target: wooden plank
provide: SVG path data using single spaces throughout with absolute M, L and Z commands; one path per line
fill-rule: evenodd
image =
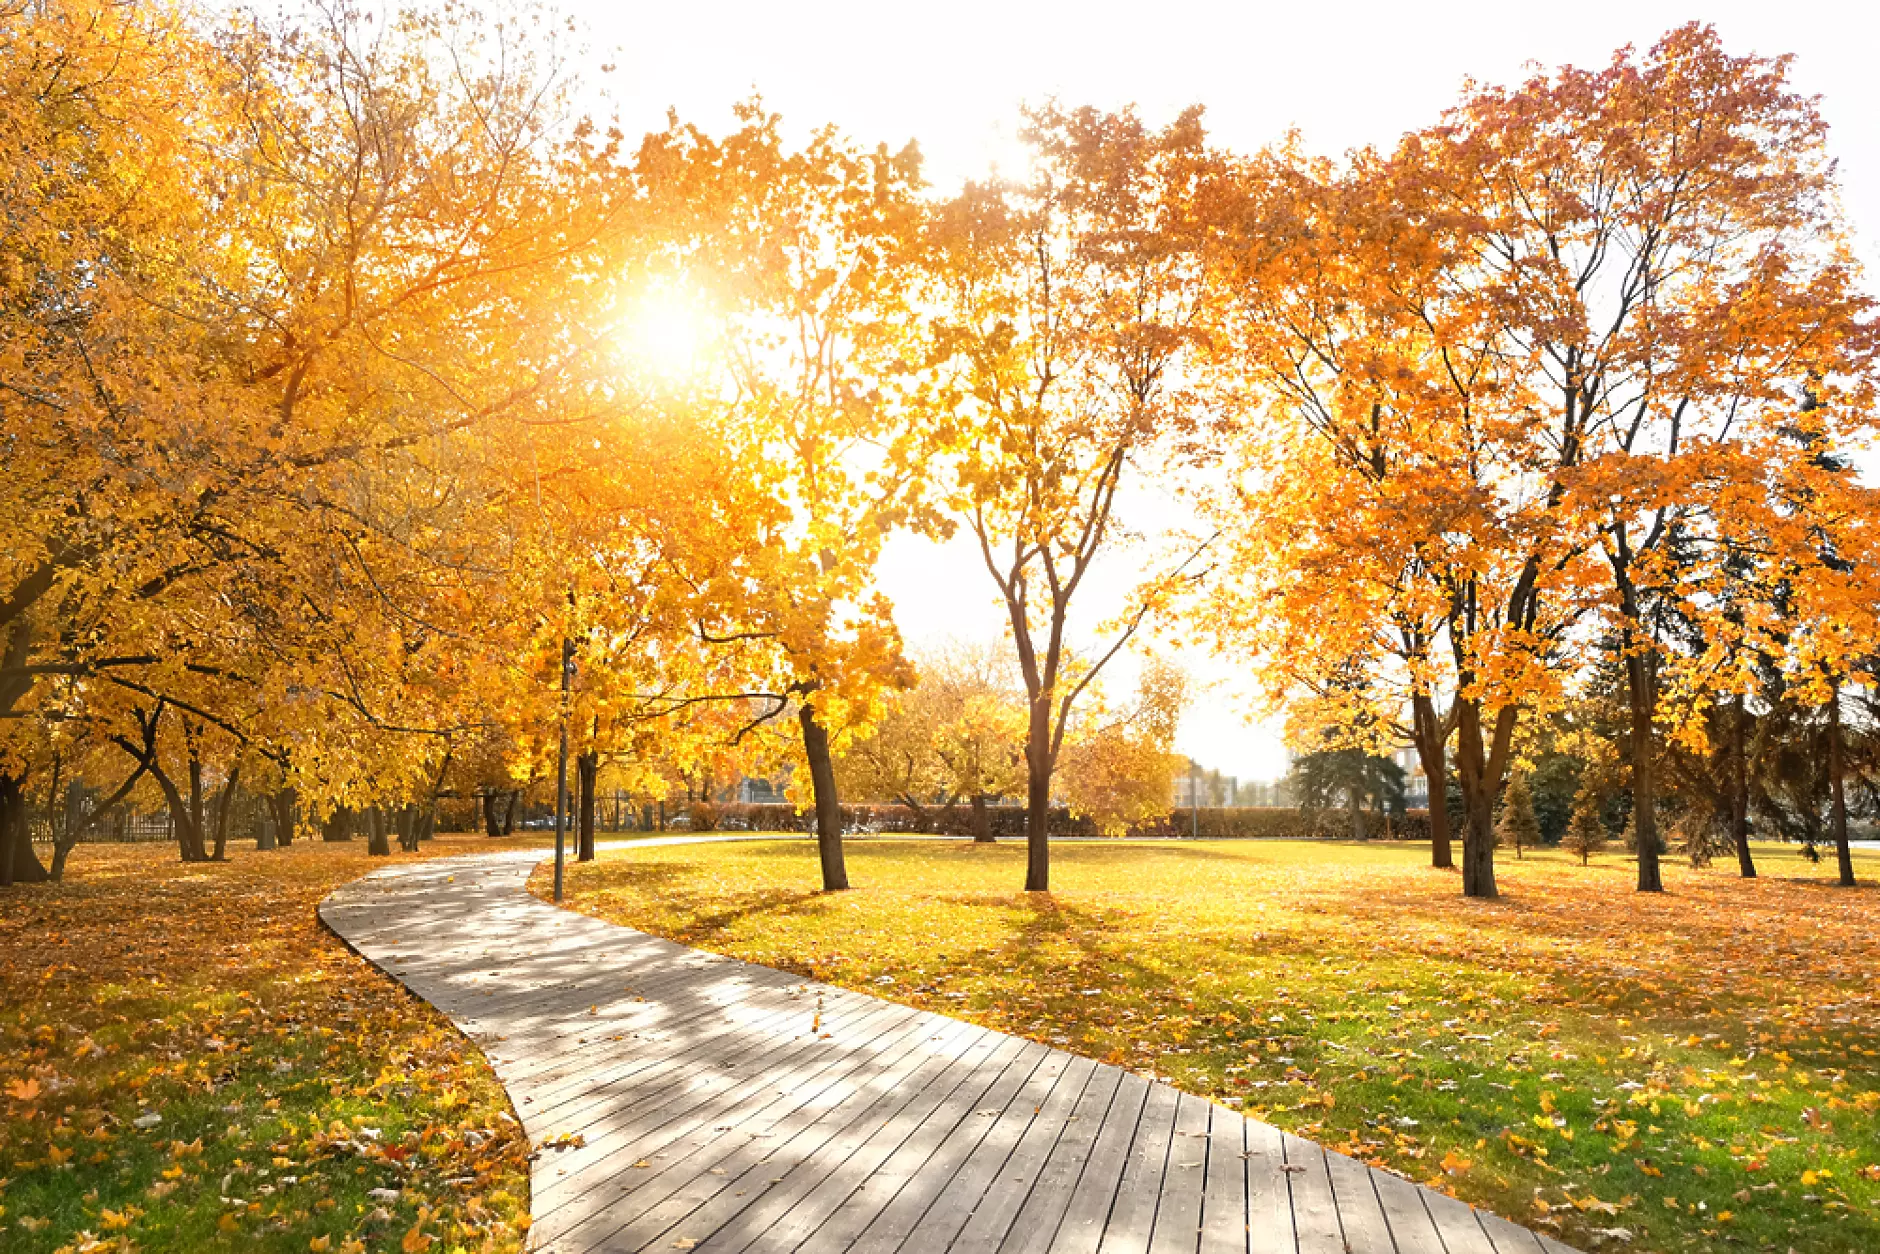
M 1245 1120 L 1245 1180 L 1248 1220 L 1248 1247 L 1251 1254 L 1294 1254 L 1298 1247 L 1292 1211 L 1289 1176 L 1285 1168 L 1283 1138 L 1278 1129 L 1259 1121 Z
M 695 1161 L 692 1175 L 657 1204 L 643 1210 L 601 1243 L 600 1249 L 664 1248 L 679 1241 L 702 1241 L 762 1192 L 762 1185 L 786 1176 L 788 1168 L 809 1155 L 897 1085 L 902 1077 L 925 1060 L 917 1051 L 903 1051 L 899 1059 L 887 1068 L 863 1068 L 826 1087 L 771 1126 L 774 1138 L 750 1137 L 729 1153 Z M 645 1198 L 634 1198 L 634 1208 L 643 1205 Z
M 1170 1155 L 1176 1115 L 1177 1093 L 1166 1085 L 1155 1084 L 1150 1091 L 1099 1248 L 1105 1254 L 1146 1254 L 1154 1223 L 1156 1204 L 1161 1192 Z
M 1446 1249 L 1436 1224 L 1423 1202 L 1420 1187 L 1390 1172 L 1373 1169 L 1372 1181 L 1383 1209 L 1398 1254 L 1453 1254 Z
M 1149 1254 L 1195 1254 L 1199 1238 L 1208 1155 L 1211 1103 L 1190 1094 L 1180 1093 L 1177 1098 L 1173 1135 L 1149 1243 Z
M 1344 1237 L 1339 1222 L 1336 1198 L 1323 1148 L 1287 1133 L 1282 1133 L 1286 1175 L 1291 1196 L 1295 1235 L 1299 1254 L 1344 1254 Z
M 996 1249 L 1014 1251 L 1034 1251 L 1050 1246 L 1073 1196 L 1098 1136 L 1109 1115 L 1120 1086 L 1127 1074 L 1112 1066 L 1096 1066 L 1018 1213 L 1007 1223 Z
M 578 1217 L 565 1222 L 603 1234 L 639 1219 L 693 1189 L 700 1177 L 729 1173 L 728 1161 L 767 1136 L 790 1136 L 796 1128 L 853 1093 L 869 1076 L 880 1077 L 875 1064 L 885 1053 L 909 1053 L 901 1047 L 928 1028 L 919 1020 L 903 1020 L 863 1048 L 814 1055 L 793 1073 L 767 1075 L 757 1091 L 734 1106 L 681 1112 L 680 1119 L 656 1136 L 644 1136 L 633 1142 L 635 1161 L 649 1161 L 648 1169 L 628 1169 L 626 1181 L 612 1189 L 606 1188 L 609 1172 L 603 1169 L 583 1176 L 587 1191 L 569 1204 Z M 669 1217 L 681 1217 L 700 1202 L 698 1198 Z
M 969 1215 L 951 1250 L 995 1252 L 1027 1202 L 1097 1073 L 1097 1064 L 1090 1059 L 1075 1057 L 1043 1103 L 1038 1108 L 1005 1161 Z
M 742 1186 L 761 1193 L 755 1201 L 744 1205 L 732 1220 L 719 1224 L 695 1247 L 703 1254 L 736 1254 L 760 1239 L 766 1247 L 787 1249 L 797 1243 L 785 1236 L 811 1225 L 806 1216 L 794 1223 L 783 1222 L 809 1194 L 832 1179 L 908 1106 L 925 1098 L 929 1086 L 935 1084 L 984 1029 L 958 1032 L 909 1073 L 884 1088 L 875 1101 L 832 1132 L 815 1125 L 796 1138 L 805 1144 L 786 1144 L 773 1151 L 729 1186 L 734 1192 Z
M 916 1172 L 845 1249 L 852 1254 L 887 1254 L 898 1249 L 917 1228 L 943 1188 L 991 1130 L 997 1117 L 1030 1082 L 1033 1074 L 1051 1058 L 1052 1051 L 1028 1041 L 1022 1051 L 982 1095 L 980 1106 L 970 1109 Z
M 1246 1254 L 1249 1242 L 1245 1169 L 1247 1120 L 1238 1113 L 1214 1104 L 1210 1109 L 1207 1167 L 1202 1206 L 1199 1254 Z
M 1153 1085 L 1141 1075 L 1122 1073 L 1115 1096 L 1091 1146 L 1049 1248 L 1053 1254 L 1093 1254 L 1099 1246 Z M 1032 1247 L 1008 1243 L 1005 1249 L 1011 1254 L 1031 1254 Z
M 1044 1050 L 1033 1043 L 1000 1034 L 999 1044 L 985 1058 L 974 1063 L 943 1100 L 870 1175 L 853 1191 L 801 1246 L 797 1254 L 832 1254 L 850 1249 L 865 1229 L 883 1218 L 915 1177 L 934 1178 L 943 1167 L 928 1166 L 973 1113 L 1001 1099 L 996 1094 L 1016 1090 Z
M 1477 1209 L 1475 1213 L 1478 1223 L 1489 1238 L 1498 1254 L 1544 1254 L 1544 1249 L 1536 1234 L 1489 1212 Z
M 916 1225 L 913 1233 L 920 1248 L 948 1248 L 991 1188 L 1027 1130 L 1068 1076 L 1079 1090 L 1088 1074 L 1089 1062 L 1058 1051 L 1049 1051 L 1017 1094 L 1000 1109 L 976 1112 L 976 1118 L 989 1119 L 992 1125 L 960 1166 L 955 1170 Z
M 1432 1190 L 1419 1188 L 1419 1198 L 1435 1225 L 1442 1239 L 1445 1254 L 1496 1254 L 1494 1245 L 1480 1223 L 1473 1208 L 1465 1203 Z
M 1333 1187 L 1346 1249 L 1352 1254 L 1396 1254 L 1396 1246 L 1370 1170 L 1362 1164 L 1342 1154 L 1327 1150 L 1325 1157 Z
M 1013 1040 L 1003 1034 L 975 1027 L 962 1054 L 947 1060 L 945 1070 L 930 1078 L 893 1116 L 882 1121 L 861 1146 L 838 1166 L 821 1172 L 789 1209 L 771 1222 L 764 1232 L 765 1245 L 793 1251 L 826 1225 L 828 1220 L 909 1141 L 915 1132 L 967 1083 L 999 1048 Z

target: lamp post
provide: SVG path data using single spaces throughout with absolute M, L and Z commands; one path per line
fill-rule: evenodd
M 558 779 L 555 827 L 555 863 L 553 901 L 562 903 L 564 895 L 564 843 L 567 816 L 568 698 L 574 666 L 574 644 L 572 638 L 564 637 L 561 652 L 562 658 L 560 682 Z

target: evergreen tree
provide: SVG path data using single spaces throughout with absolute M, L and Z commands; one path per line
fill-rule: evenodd
M 1588 864 L 1592 854 L 1604 848 L 1607 842 L 1607 833 L 1601 815 L 1604 800 L 1590 784 L 1583 784 L 1576 796 L 1572 813 L 1562 844 L 1563 848 L 1581 857 L 1583 866 Z
M 1518 858 L 1522 857 L 1524 848 L 1539 843 L 1540 830 L 1526 771 L 1519 771 L 1512 776 L 1506 789 L 1497 827 L 1498 843 L 1513 846 Z

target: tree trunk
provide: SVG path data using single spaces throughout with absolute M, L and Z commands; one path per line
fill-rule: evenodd
M 810 773 L 817 821 L 818 846 L 824 891 L 841 891 L 850 887 L 846 869 L 842 840 L 840 806 L 835 780 L 827 730 L 817 720 L 812 706 L 805 704 L 799 707 L 799 716 Z
M 218 798 L 216 810 L 213 860 L 226 861 L 229 819 L 240 775 L 240 763 L 232 767 Z
M 578 805 L 577 848 L 577 861 L 588 862 L 595 859 L 595 828 L 596 786 L 598 771 L 598 754 L 591 750 L 581 754 L 577 759 Z
M 350 842 L 354 835 L 354 812 L 349 808 L 342 807 L 334 810 L 323 823 L 321 835 L 323 842 L 338 843 Z
M 207 828 L 203 782 L 203 764 L 193 735 L 189 738 L 187 759 L 189 788 L 188 804 L 189 822 L 196 849 L 196 861 L 210 861 L 206 846 Z
M 1499 781 L 1490 777 L 1496 774 L 1495 755 L 1484 750 L 1479 706 L 1474 702 L 1458 698 L 1458 775 L 1464 802 L 1463 859 L 1463 891 L 1465 896 L 1490 899 L 1498 896 L 1494 865 L 1493 802 Z
M 507 802 L 503 817 L 501 834 L 506 837 L 513 835 L 519 806 L 520 790 L 511 790 L 507 796 Z
M 486 791 L 481 794 L 480 800 L 486 835 L 490 838 L 496 838 L 502 835 L 501 827 L 495 803 L 496 795 L 493 791 Z
M 971 798 L 972 834 L 974 843 L 996 844 L 991 828 L 986 795 L 978 792 Z
M 366 811 L 368 838 L 368 855 L 376 857 L 388 857 L 392 854 L 387 834 L 385 819 L 381 805 L 375 804 Z
M 1353 838 L 1361 841 L 1367 839 L 1367 832 L 1360 791 L 1355 785 L 1347 789 L 1347 798 L 1350 826 L 1350 834 Z
M 1442 869 L 1454 867 L 1447 806 L 1444 740 L 1441 724 L 1432 699 L 1425 693 L 1413 696 L 1414 741 L 1426 779 L 1428 798 L 1427 806 L 1431 838 L 1432 867 Z
M 194 817 L 196 809 L 166 773 L 154 765 L 150 773 L 157 780 L 171 814 L 173 828 L 178 842 L 181 860 L 187 863 L 208 861 L 207 852 L 203 843 L 203 834 Z
M 1732 720 L 1732 746 L 1730 758 L 1730 828 L 1742 878 L 1757 878 L 1757 873 L 1750 848 L 1748 820 L 1747 715 L 1745 698 L 1739 694 L 1736 700 Z
M 421 807 L 415 803 L 407 803 L 400 807 L 397 813 L 397 828 L 399 848 L 408 853 L 418 853 L 420 832 L 419 821 Z
M 1837 683 L 1831 686 L 1829 704 L 1829 763 L 1831 794 L 1831 832 L 1836 848 L 1840 886 L 1853 887 L 1857 884 L 1849 843 L 1848 818 L 1845 790 L 1844 740 L 1840 707 L 1840 691 Z
M 1048 690 L 1031 702 L 1025 755 L 1027 766 L 1027 815 L 1026 819 L 1027 865 L 1025 892 L 1049 892 L 1050 853 L 1048 839 L 1051 781 L 1054 765 L 1050 750 L 1050 696 Z
M 1641 892 L 1663 892 L 1655 811 L 1654 736 L 1655 693 L 1650 658 L 1629 647 L 1626 662 L 1631 727 L 1633 822 L 1637 843 L 1638 869 L 1637 890 Z M 1634 643 L 1637 632 L 1635 620 L 1626 633 L 1628 646 Z
M 276 790 L 269 796 L 269 803 L 275 826 L 275 836 L 278 847 L 286 847 L 291 845 L 295 832 L 297 800 L 295 790 L 290 787 Z
M 23 775 L 0 774 L 0 886 L 9 887 L 16 883 L 44 883 L 49 877 L 47 870 L 38 860 L 32 847 L 27 819 L 27 805 Z

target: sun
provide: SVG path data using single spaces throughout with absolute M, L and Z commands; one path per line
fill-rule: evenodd
M 637 367 L 669 382 L 696 375 L 709 360 L 716 337 L 716 324 L 701 295 L 687 285 L 665 284 L 644 291 L 631 307 L 621 330 L 621 344 L 630 361 Z

